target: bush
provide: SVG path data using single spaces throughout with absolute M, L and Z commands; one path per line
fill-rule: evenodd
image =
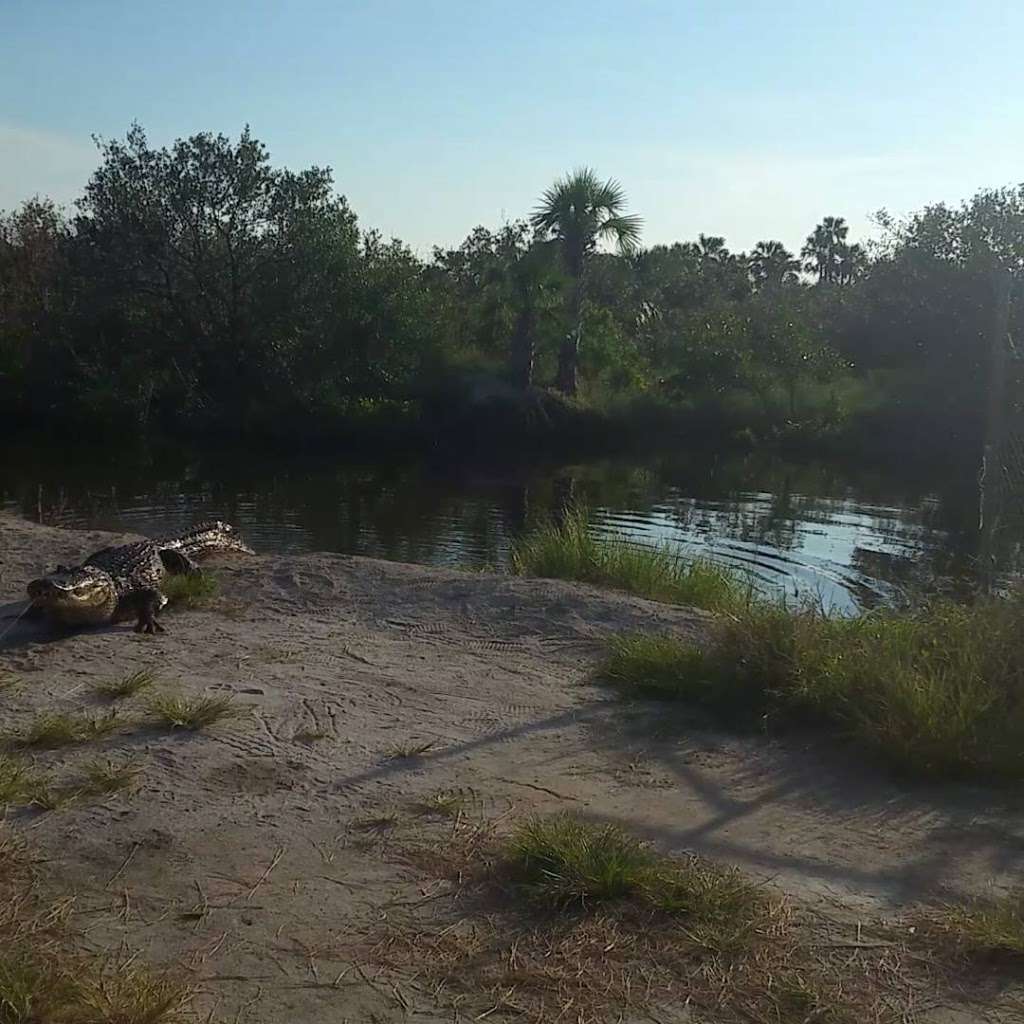
M 830 723 L 911 774 L 934 777 L 1024 777 L 1024 640 L 1019 625 L 1023 609 L 1019 599 L 984 599 L 970 606 L 943 600 L 910 612 L 879 610 L 854 618 L 834 618 L 813 610 L 754 602 L 723 619 L 706 651 L 668 637 L 619 637 L 612 644 L 600 675 L 622 689 L 695 702 L 731 725 L 762 715 L 775 723 Z

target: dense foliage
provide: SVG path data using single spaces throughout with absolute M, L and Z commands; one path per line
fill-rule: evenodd
M 6 417 L 32 421 L 179 431 L 327 435 L 361 422 L 424 431 L 432 410 L 466 407 L 498 403 L 507 414 L 531 410 L 552 430 L 576 414 L 689 416 L 759 436 L 835 434 L 854 426 L 917 431 L 921 437 L 976 441 L 982 426 L 998 274 L 1024 267 L 1024 187 L 982 193 L 960 207 L 933 206 L 900 223 L 880 214 L 884 240 L 867 250 L 850 242 L 843 218 L 826 217 L 810 234 L 799 258 L 773 239 L 758 243 L 750 253 L 731 252 L 721 236 L 641 249 L 640 225 L 621 186 L 582 169 L 553 184 L 528 220 L 475 230 L 462 245 L 423 262 L 401 243 L 363 230 L 326 169 L 280 170 L 246 129 L 237 141 L 203 133 L 158 150 L 135 125 L 125 139 L 100 144 L 100 161 L 72 215 L 39 198 L 0 218 L 0 401 Z

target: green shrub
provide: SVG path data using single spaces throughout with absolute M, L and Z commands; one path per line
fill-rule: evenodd
M 1023 609 L 1020 600 L 987 599 L 969 606 L 943 600 L 913 611 L 879 610 L 854 618 L 830 617 L 814 610 L 751 602 L 739 612 L 722 617 L 706 650 L 668 637 L 616 637 L 599 674 L 624 691 L 691 701 L 711 711 L 729 725 L 766 715 L 770 723 L 826 723 L 837 727 L 906 772 L 929 777 L 1024 777 L 1024 637 L 1019 626 Z

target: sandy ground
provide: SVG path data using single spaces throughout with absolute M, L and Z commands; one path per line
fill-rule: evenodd
M 389 844 L 387 820 L 440 789 L 460 788 L 483 813 L 565 809 L 630 828 L 669 852 L 699 851 L 758 873 L 803 901 L 839 901 L 866 915 L 888 915 L 914 901 L 952 892 L 972 894 L 1024 882 L 1024 800 L 984 789 L 915 787 L 889 779 L 864 758 L 828 742 L 723 737 L 661 707 L 627 707 L 586 681 L 605 637 L 617 631 L 662 628 L 699 638 L 706 633 L 706 616 L 580 585 L 466 573 L 325 554 L 224 559 L 217 563 L 222 595 L 210 609 L 166 614 L 166 635 L 136 636 L 128 625 L 64 636 L 34 623 L 0 620 L 0 666 L 24 682 L 0 698 L 5 729 L 16 729 L 41 709 L 101 709 L 89 687 L 142 668 L 157 672 L 165 689 L 234 694 L 247 715 L 199 734 L 166 734 L 137 726 L 84 749 L 39 754 L 40 766 L 67 777 L 88 757 L 128 751 L 147 767 L 139 792 L 94 804 L 12 817 L 61 880 L 77 892 L 89 942 L 105 950 L 122 942 L 159 962 L 185 964 L 218 1016 L 261 1022 L 451 1020 L 426 999 L 408 1007 L 383 987 L 346 970 L 345 949 L 385 917 L 392 902 L 416 897 L 424 881 Z M 119 539 L 109 534 L 64 531 L 0 516 L 0 604 L 20 601 L 28 578 Z M 431 742 L 421 759 L 394 759 L 397 746 Z

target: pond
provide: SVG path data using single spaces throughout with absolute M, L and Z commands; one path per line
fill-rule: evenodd
M 849 467 L 759 453 L 721 454 L 702 449 L 561 465 L 455 465 L 443 458 L 373 463 L 340 455 L 285 457 L 255 450 L 205 451 L 179 446 L 140 451 L 13 443 L 8 444 L 0 496 L 2 509 L 55 525 L 128 530 L 156 536 L 175 532 L 206 516 L 231 520 L 258 550 L 277 552 L 323 550 L 450 566 L 505 567 L 513 539 L 570 498 L 587 503 L 596 531 L 625 533 L 639 544 L 669 543 L 745 571 L 763 592 L 814 598 L 841 614 L 895 600 L 908 588 L 921 588 L 970 566 L 978 550 L 976 482 L 968 474 L 911 473 L 903 466 Z

